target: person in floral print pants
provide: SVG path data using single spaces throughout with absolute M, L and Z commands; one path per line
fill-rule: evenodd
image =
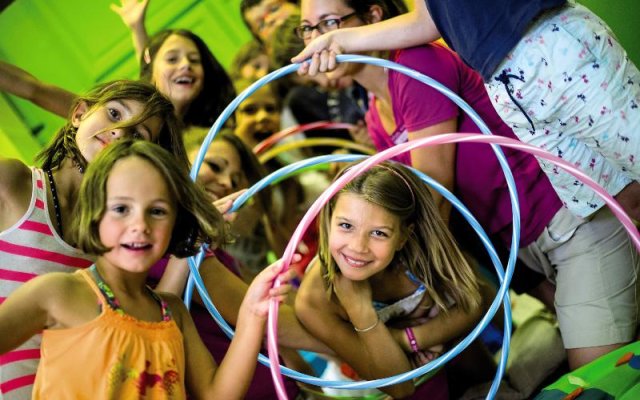
M 580 168 L 613 195 L 618 195 L 625 187 L 632 192 L 638 184 L 628 185 L 640 177 L 640 107 L 640 74 L 606 24 L 583 6 L 569 2 L 563 7 L 551 9 L 536 19 L 519 42 L 493 73 L 492 78 L 485 84 L 494 106 L 503 120 L 512 128 L 520 140 L 545 149 Z M 593 191 L 559 168 L 543 160 L 539 161 L 560 197 L 574 214 L 580 217 L 588 217 L 605 204 Z M 635 191 L 634 199 L 640 197 Z

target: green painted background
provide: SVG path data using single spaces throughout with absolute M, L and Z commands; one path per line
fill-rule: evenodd
M 119 17 L 109 9 L 110 0 L 14 0 L 0 15 L 0 59 L 24 68 L 40 79 L 79 93 L 89 89 L 94 83 L 117 78 L 136 78 L 138 71 L 129 34 Z M 251 37 L 241 21 L 239 13 L 239 0 L 151 0 L 147 17 L 148 29 L 152 33 L 164 27 L 191 29 L 202 37 L 224 66 L 228 67 L 235 51 Z M 25 101 L 0 92 L 0 156 L 19 158 L 30 164 L 33 156 L 63 123 L 61 118 L 52 115 Z M 608 22 L 636 65 L 640 65 L 640 0 L 580 0 Z

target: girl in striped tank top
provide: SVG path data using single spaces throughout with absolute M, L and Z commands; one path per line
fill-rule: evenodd
M 279 263 L 273 264 L 258 275 L 248 289 L 239 310 L 235 336 L 222 362 L 217 366 L 201 340 L 188 311 L 179 297 L 166 293 L 156 293 L 146 285 L 148 270 L 167 253 L 180 257 L 194 255 L 203 242 L 215 247 L 225 244 L 230 237 L 222 216 L 211 203 L 205 192 L 190 180 L 187 168 L 178 164 L 171 153 L 147 141 L 123 140 L 109 146 L 91 163 L 79 190 L 77 215 L 73 222 L 70 237 L 83 252 L 96 255 L 96 260 L 89 270 L 80 270 L 73 274 L 53 273 L 36 278 L 17 289 L 0 307 L 0 354 L 14 347 L 36 332 L 43 330 L 42 355 L 33 391 L 33 398 L 114 399 L 185 399 L 187 391 L 194 398 L 238 399 L 243 397 L 251 380 L 264 334 L 264 327 L 271 299 L 283 301 L 291 287 L 286 283 L 294 271 L 283 275 L 283 286 L 272 288 L 273 282 L 280 271 Z
M 30 279 L 47 272 L 71 272 L 88 267 L 95 258 L 75 249 L 75 242 L 70 239 L 69 230 L 75 211 L 78 189 L 83 178 L 83 171 L 98 153 L 111 142 L 122 137 L 133 137 L 152 141 L 171 151 L 180 163 L 186 165 L 186 158 L 172 104 L 156 91 L 154 87 L 145 83 L 129 81 L 114 81 L 96 87 L 86 95 L 78 98 L 73 106 L 69 120 L 58 132 L 50 144 L 37 156 L 41 167 L 29 167 L 17 160 L 0 159 L 0 261 L 0 305 L 15 290 Z M 30 399 L 37 366 L 40 358 L 40 334 L 27 339 L 19 348 L 0 357 L 0 399 Z

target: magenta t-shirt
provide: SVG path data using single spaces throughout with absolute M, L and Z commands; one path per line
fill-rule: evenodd
M 396 124 L 396 131 L 389 134 L 384 129 L 373 100 L 365 117 L 370 135 L 377 148 L 383 150 L 407 140 L 407 132 L 414 132 L 454 118 L 458 120 L 458 133 L 480 133 L 479 129 L 469 116 L 443 94 L 417 80 L 389 69 L 389 87 L 392 106 Z M 455 180 L 455 194 L 469 209 L 489 234 L 498 234 L 507 245 L 511 243 L 512 221 L 511 203 L 505 178 L 495 154 L 488 144 L 457 144 Z M 495 111 L 486 92 L 480 75 L 468 67 L 454 52 L 439 44 L 431 44 L 392 52 L 391 60 L 420 72 L 436 80 L 460 96 L 476 111 L 489 127 L 493 134 L 517 139 L 514 133 L 500 118 Z M 528 245 L 537 238 L 562 205 L 545 174 L 541 170 L 535 158 L 530 154 L 507 148 L 502 149 L 511 168 L 516 183 L 521 213 L 521 235 L 520 248 Z M 398 161 L 411 165 L 410 154 L 405 153 L 395 157 Z

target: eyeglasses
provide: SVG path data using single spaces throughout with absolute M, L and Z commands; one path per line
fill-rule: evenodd
M 339 18 L 333 18 L 321 20 L 318 24 L 314 25 L 301 25 L 294 28 L 294 32 L 296 36 L 303 40 L 307 40 L 311 39 L 313 31 L 316 30 L 321 34 L 338 29 L 340 27 L 340 23 L 358 14 L 354 12 Z

